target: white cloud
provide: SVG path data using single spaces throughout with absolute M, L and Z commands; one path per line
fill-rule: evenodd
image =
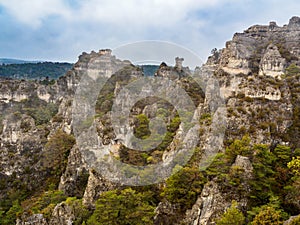
M 49 16 L 54 15 L 60 16 L 70 22 L 75 22 L 104 23 L 123 26 L 146 26 L 148 25 L 155 26 L 159 25 L 164 26 L 175 25 L 179 22 L 185 20 L 191 12 L 197 10 L 215 6 L 229 2 L 236 1 L 234 0 L 185 0 L 181 1 L 169 0 L 86 0 L 82 1 L 76 0 L 76 7 L 72 7 L 72 1 L 70 1 L 68 5 L 66 0 L 0 0 L 0 4 L 6 8 L 17 20 L 25 24 L 35 27 L 42 25 L 42 21 Z
M 42 23 L 43 19 L 50 15 L 56 15 L 65 16 L 69 13 L 62 0 L 21 0 L 23 1 L 17 0 L 0 0 L 0 5 L 4 6 L 12 16 L 13 16 L 19 21 L 25 24 L 29 25 L 33 27 L 39 27 Z
M 90 19 L 96 21 L 109 23 L 119 25 L 117 24 L 137 25 L 173 25 L 182 20 L 192 11 L 204 7 L 211 6 L 215 2 L 220 2 L 216 0 L 212 1 L 202 1 L 188 0 L 182 1 L 166 0 L 162 1 L 156 0 L 128 0 L 124 1 L 108 0 L 103 1 L 95 0 L 88 0 L 83 3 L 79 14 L 81 19 L 86 20 Z
M 16 52 L 15 55 L 20 54 L 19 58 L 52 59 L 75 61 L 78 54 L 85 51 L 97 50 L 101 48 L 114 48 L 127 43 L 144 40 L 161 40 L 173 42 L 193 50 L 205 61 L 213 47 L 221 48 L 224 46 L 225 41 L 230 40 L 235 32 L 241 32 L 254 24 L 266 24 L 273 19 L 280 25 L 287 22 L 291 16 L 299 14 L 300 6 L 297 0 L 287 0 L 285 5 L 280 5 L 273 0 L 247 0 L 243 1 L 233 0 L 110 0 L 0 0 L 1 14 L 1 23 L 5 25 L 2 29 L 0 47 L 0 56 L 6 56 Z M 16 43 L 11 44 L 12 40 Z

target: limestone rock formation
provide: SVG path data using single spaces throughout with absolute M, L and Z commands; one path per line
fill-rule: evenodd
M 91 170 L 93 171 L 90 171 L 88 182 L 83 196 L 83 204 L 91 208 L 93 208 L 95 202 L 101 193 L 103 193 L 103 192 L 115 189 L 118 185 L 109 181 L 104 177 L 100 174 L 95 171 Z
M 188 76 L 190 74 L 189 69 L 188 67 L 183 67 L 182 63 L 183 65 L 184 58 L 175 57 L 175 66 L 173 67 L 167 65 L 166 63 L 162 62 L 159 67 L 159 68 L 154 75 L 154 76 L 163 77 L 168 77 L 171 79 L 176 79 Z
M 48 224 L 47 220 L 43 217 L 43 214 L 35 214 L 31 216 L 26 218 L 26 222 L 23 221 L 19 219 L 17 219 L 16 224 L 17 225 L 48 225 Z
M 74 213 L 71 207 L 66 204 L 66 203 L 63 202 L 59 204 L 54 208 L 51 219 L 49 223 L 49 225 L 72 225 L 75 218 Z
M 124 135 L 115 135 L 111 125 L 112 121 L 110 109 L 113 97 L 109 94 L 120 94 L 122 103 L 135 102 L 127 93 L 121 91 L 123 86 L 135 79 L 142 76 L 142 72 L 128 61 L 122 61 L 115 58 L 107 48 L 98 52 L 83 53 L 72 69 L 52 85 L 44 85 L 36 82 L 0 79 L 0 108 L 3 113 L 0 119 L 0 179 L 5 181 L 5 186 L 1 188 L 0 199 L 7 199 L 10 188 L 16 190 L 24 188 L 33 195 L 36 190 L 43 191 L 49 187 L 42 187 L 54 177 L 51 168 L 43 168 L 43 160 L 49 141 L 59 131 L 71 136 L 77 132 L 78 127 L 72 113 L 74 97 L 80 80 L 85 77 L 94 82 L 102 75 L 110 80 L 97 105 L 97 114 L 93 124 L 98 136 L 94 138 L 87 134 L 87 141 L 96 141 L 107 154 L 115 158 L 120 158 L 126 163 L 135 162 L 139 167 L 151 162 L 165 162 L 172 157 L 181 137 L 182 128 L 179 124 L 177 130 L 172 132 L 172 139 L 165 151 L 155 151 L 149 155 L 140 156 L 131 149 L 124 149 L 122 142 L 129 143 L 131 136 L 127 135 L 139 121 L 134 117 L 141 114 L 150 119 L 154 118 L 161 104 L 168 110 L 161 110 L 167 122 L 172 121 L 176 115 L 176 110 L 167 104 L 150 98 L 148 107 L 142 101 L 132 107 L 128 126 L 116 126 L 117 131 L 123 130 Z M 300 65 L 300 17 L 292 17 L 288 24 L 282 27 L 273 22 L 268 25 L 256 25 L 249 28 L 242 33 L 236 33 L 231 41 L 227 41 L 225 49 L 215 50 L 204 66 L 195 70 L 205 83 L 208 90 L 218 87 L 208 81 L 214 76 L 218 81 L 226 108 L 219 112 L 226 114 L 226 121 L 219 120 L 219 125 L 214 128 L 211 124 L 220 118 L 211 119 L 216 106 L 210 103 L 218 97 L 188 82 L 190 71 L 182 65 L 184 59 L 176 58 L 174 67 L 162 63 L 154 76 L 167 77 L 179 84 L 193 97 L 196 107 L 193 118 L 202 123 L 200 128 L 189 134 L 190 142 L 197 145 L 203 155 L 212 149 L 210 134 L 226 128 L 225 136 L 217 136 L 213 141 L 218 144 L 219 152 L 224 151 L 223 144 L 235 139 L 240 139 L 246 134 L 250 136 L 251 144 L 258 143 L 274 146 L 278 145 L 289 146 L 291 140 L 290 136 L 298 134 L 289 131 L 297 114 L 295 99 L 300 98 L 295 91 L 297 84 L 290 85 L 287 79 L 282 75 L 291 64 Z M 178 207 L 164 199 L 157 204 L 155 219 L 156 225 L 164 221 L 169 224 L 211 225 L 231 204 L 231 200 L 235 199 L 241 209 L 246 210 L 250 199 L 241 193 L 250 193 L 250 187 L 246 180 L 253 179 L 253 166 L 249 158 L 239 155 L 229 165 L 229 173 L 242 170 L 240 187 L 241 194 L 230 189 L 224 189 L 216 178 L 211 178 L 204 186 L 200 195 L 196 196 L 196 201 L 193 206 L 180 214 L 182 218 L 178 218 Z M 117 183 L 110 181 L 100 172 L 90 168 L 80 149 L 80 142 L 79 141 L 64 153 L 63 171 L 56 170 L 59 175 L 59 189 L 67 195 L 82 198 L 84 205 L 93 210 L 97 199 L 103 192 L 123 187 L 121 182 Z M 53 211 L 50 219 L 46 219 L 42 214 L 24 215 L 15 222 L 20 225 L 27 224 L 71 224 L 76 219 L 71 207 L 63 202 L 57 204 Z M 77 106 L 83 116 L 89 112 L 83 103 Z M 176 98 L 179 105 L 184 102 L 184 98 Z M 158 90 L 169 88 L 163 85 Z M 146 85 L 143 91 L 151 90 Z M 200 135 L 199 142 L 195 137 Z M 124 118 L 121 111 L 119 117 Z M 178 97 L 179 92 L 172 97 Z M 49 115 L 46 121 L 44 115 Z M 164 187 L 163 183 L 158 188 Z M 123 78 L 119 80 L 115 76 Z
M 221 193 L 219 185 L 213 181 L 211 181 L 205 185 L 203 189 L 199 200 L 196 200 L 201 202 L 200 204 L 196 202 L 197 205 L 201 205 L 201 208 L 198 208 L 198 213 L 199 217 L 193 222 L 198 222 L 195 224 L 204 225 L 211 224 L 213 221 L 223 209 L 229 206 L 227 201 L 225 199 L 223 194 Z
M 71 196 L 73 196 L 82 197 L 85 190 L 85 187 L 87 183 L 89 175 L 84 159 L 82 159 L 82 156 L 77 146 L 75 145 L 71 150 L 71 151 L 68 158 L 68 164 L 64 173 L 61 177 L 58 189 L 63 191 L 67 194 Z
M 207 183 L 204 187 L 201 194 L 198 198 L 196 202 L 193 206 L 191 210 L 187 210 L 184 220 L 183 220 L 185 224 L 194 225 L 210 225 L 214 224 L 215 219 L 225 212 L 226 208 L 230 207 L 232 199 L 238 201 L 241 208 L 246 207 L 248 203 L 247 198 L 239 195 L 235 193 L 227 193 L 222 190 L 221 186 L 223 186 L 214 180 Z M 253 168 L 249 158 L 238 155 L 232 167 L 232 168 L 237 167 L 241 168 L 244 171 L 243 176 L 245 180 L 250 180 L 253 176 L 252 172 Z M 246 193 L 250 191 L 250 190 L 246 183 L 244 187 Z M 230 200 L 226 197 L 230 195 Z
M 158 224 L 156 225 L 163 224 L 170 224 L 175 222 L 175 218 L 177 217 L 177 207 L 167 201 L 163 202 L 160 202 L 155 210 L 156 216 L 155 214 L 154 220 L 154 224 Z
M 286 59 L 283 58 L 278 50 L 277 46 L 270 44 L 267 48 L 261 60 L 260 65 L 259 75 L 265 76 L 263 75 L 271 76 L 275 78 L 281 79 L 280 77 L 284 72 L 286 65 Z
M 235 160 L 234 165 L 233 163 L 232 167 L 236 166 L 242 168 L 244 172 L 243 175 L 246 179 L 251 179 L 252 177 L 253 167 L 248 157 L 243 157 L 245 156 L 238 155 Z

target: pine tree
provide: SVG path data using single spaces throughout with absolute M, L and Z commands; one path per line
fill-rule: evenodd
M 245 221 L 245 218 L 243 214 L 237 207 L 237 203 L 236 201 L 232 201 L 232 203 L 231 207 L 226 210 L 226 211 L 222 216 L 216 223 L 218 225 L 243 225 Z

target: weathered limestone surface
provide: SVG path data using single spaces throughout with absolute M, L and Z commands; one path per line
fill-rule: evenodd
M 281 75 L 290 64 L 294 63 L 300 65 L 300 17 L 292 17 L 288 24 L 281 27 L 274 22 L 264 26 L 258 25 L 252 26 L 242 33 L 236 33 L 231 41 L 227 42 L 225 48 L 219 51 L 215 51 L 204 66 L 196 69 L 206 82 L 213 75 L 219 80 L 221 92 L 225 99 L 227 113 L 226 139 L 240 138 L 244 133 L 250 133 L 252 143 L 276 144 L 285 144 L 282 138 L 271 134 L 275 132 L 284 134 L 292 122 L 293 110 L 290 91 Z M 115 71 L 109 68 L 119 68 L 130 65 L 130 61 L 121 61 L 112 56 L 110 50 L 100 50 L 99 52 L 83 53 L 79 58 L 73 69 L 51 86 L 45 86 L 33 82 L 25 81 L 0 80 L 0 110 L 5 111 L 12 105 L 21 103 L 34 96 L 41 101 L 59 104 L 57 117 L 44 126 L 37 126 L 33 118 L 27 115 L 22 115 L 7 113 L 0 123 L 0 149 L 1 177 L 9 178 L 13 175 L 19 179 L 23 178 L 25 168 L 30 168 L 33 172 L 30 178 L 25 181 L 29 184 L 30 188 L 34 188 L 33 181 L 38 182 L 44 174 L 38 171 L 38 159 L 33 159 L 33 155 L 40 157 L 46 142 L 56 129 L 61 129 L 70 134 L 74 134 L 74 126 L 72 116 L 72 100 L 81 76 L 89 76 L 91 80 L 95 80 L 100 73 L 109 78 Z M 76 144 L 69 154 L 67 167 L 60 180 L 59 189 L 72 196 L 83 197 L 83 203 L 92 209 L 100 194 L 120 186 L 107 180 L 102 174 L 88 168 Z M 194 206 L 186 212 L 183 220 L 185 224 L 196 225 L 211 225 L 231 204 L 231 200 L 235 199 L 242 208 L 247 206 L 249 200 L 235 193 L 228 193 L 222 189 L 219 183 L 212 179 L 204 187 Z M 57 224 L 71 224 L 74 219 L 74 213 L 70 207 L 64 203 L 60 203 L 54 209 L 51 220 L 47 221 L 41 214 L 35 214 L 17 221 L 18 225 Z M 175 80 L 189 76 L 189 70 L 183 66 L 183 58 L 176 58 L 176 63 L 173 68 L 162 62 L 155 76 L 169 77 Z M 118 157 L 119 143 L 112 131 L 106 131 L 106 125 L 98 121 L 99 142 L 111 149 L 114 156 Z M 176 206 L 166 202 L 160 202 L 156 210 L 156 221 L 167 221 L 168 217 L 176 216 Z M 231 169 L 240 168 L 244 171 L 242 178 L 247 180 L 252 179 L 252 166 L 249 159 L 238 155 Z M 155 104 L 152 108 L 146 107 L 142 109 L 135 107 L 133 112 L 146 114 L 148 116 L 155 115 Z M 209 112 L 209 104 L 202 102 L 199 112 Z M 204 135 L 199 146 L 205 150 L 205 142 L 210 139 Z M 171 155 L 175 144 L 172 143 L 169 153 L 164 153 L 165 158 Z M 246 191 L 251 191 L 245 182 L 241 187 Z M 120 84 L 116 83 L 115 94 L 119 92 Z M 132 71 L 133 75 L 141 76 L 140 71 Z M 209 125 L 203 132 L 209 132 Z M 179 131 L 176 135 L 181 136 Z M 264 120 L 266 114 L 268 119 Z

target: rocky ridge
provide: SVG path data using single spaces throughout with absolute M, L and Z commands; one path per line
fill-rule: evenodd
M 262 143 L 272 146 L 280 145 L 287 146 L 292 144 L 299 147 L 298 143 L 292 143 L 293 138 L 287 135 L 293 123 L 294 110 L 296 106 L 291 94 L 298 96 L 283 75 L 291 64 L 300 66 L 300 17 L 292 17 L 288 25 L 279 28 L 273 21 L 267 26 L 256 25 L 249 28 L 242 33 L 236 33 L 231 41 L 227 42 L 225 48 L 215 53 L 210 57 L 205 65 L 197 71 L 204 77 L 215 76 L 220 84 L 221 92 L 224 96 L 228 113 L 225 141 L 242 138 L 244 134 L 249 134 L 252 143 Z M 2 115 L 0 137 L 1 143 L 1 180 L 6 181 L 5 186 L 1 190 L 1 199 L 7 198 L 5 191 L 16 185 L 13 181 L 17 180 L 26 185 L 26 189 L 33 191 L 37 189 L 36 182 L 43 182 L 43 177 L 48 175 L 47 171 L 41 171 L 41 158 L 45 157 L 44 153 L 48 142 L 55 135 L 56 131 L 61 130 L 67 134 L 73 134 L 72 103 L 75 91 L 82 76 L 89 76 L 94 80 L 98 73 L 105 74 L 109 78 L 116 72 L 104 66 L 111 62 L 117 68 L 131 66 L 129 61 L 121 61 L 112 56 L 110 50 L 102 50 L 98 52 L 83 53 L 80 57 L 74 68 L 52 85 L 48 86 L 28 81 L 1 80 L 0 103 L 1 110 L 10 113 Z M 90 208 L 93 208 L 96 200 L 103 192 L 115 189 L 118 185 L 111 183 L 96 171 L 89 169 L 76 144 L 69 149 L 66 166 L 60 176 L 58 188 L 69 196 L 76 196 L 83 199 L 83 203 Z M 248 207 L 249 198 L 224 191 L 218 182 L 213 179 L 205 184 L 194 205 L 185 212 L 179 223 L 198 225 L 204 225 L 215 224 L 215 220 L 231 205 L 231 200 L 235 198 L 241 209 Z M 17 219 L 17 224 L 71 224 L 75 219 L 75 214 L 69 206 L 63 202 L 56 205 L 51 214 L 50 219 L 46 219 L 42 214 L 35 214 Z M 155 224 L 176 224 L 168 219 L 176 215 L 176 204 L 163 201 L 157 205 L 155 220 Z M 182 69 L 182 59 L 177 58 L 176 65 L 172 67 L 162 64 L 155 75 L 165 77 L 172 76 L 172 80 L 181 79 L 188 75 L 187 70 Z M 112 147 L 116 138 L 109 128 L 108 114 L 97 119 L 99 136 L 103 145 Z M 253 175 L 253 167 L 249 157 L 238 155 L 230 168 L 241 168 L 244 172 L 244 180 L 251 179 Z M 39 117 L 26 109 L 33 102 L 26 102 L 33 98 L 37 101 L 35 106 L 47 111 L 50 104 L 57 107 L 52 113 L 48 121 L 38 121 Z M 151 119 L 153 108 L 159 108 L 157 102 L 150 107 L 136 106 L 133 111 L 137 114 L 144 114 Z M 209 105 L 201 96 L 198 100 L 198 114 L 209 113 Z M 203 134 L 197 147 L 204 149 L 208 136 Z M 141 76 L 139 71 L 132 66 L 128 73 L 135 76 Z M 242 185 L 243 190 L 250 191 L 249 184 L 245 181 Z M 206 133 L 211 129 L 209 122 L 202 132 Z M 116 84 L 113 89 L 116 93 L 122 84 Z M 171 119 L 175 116 L 173 111 L 167 118 Z M 102 110 L 107 102 L 102 102 Z M 179 135 L 177 131 L 174 136 Z M 17 108 L 20 112 L 16 113 Z M 172 151 L 172 143 L 170 149 Z

